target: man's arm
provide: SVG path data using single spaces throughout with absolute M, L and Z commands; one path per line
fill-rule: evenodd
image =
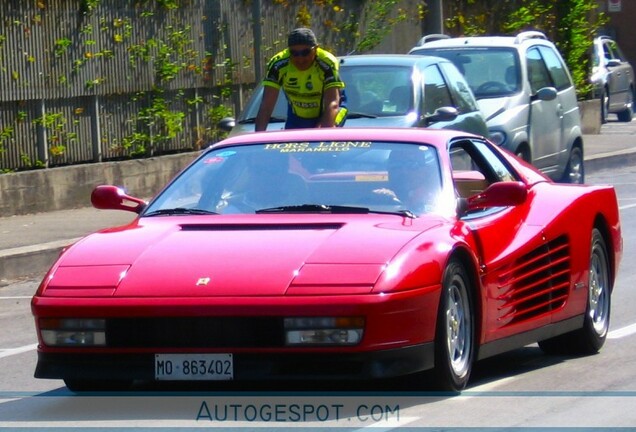
M 332 87 L 325 90 L 323 97 L 323 113 L 319 123 L 317 127 L 335 127 L 335 119 L 338 112 L 339 106 L 339 99 L 340 95 L 339 88 L 335 87 Z
M 255 122 L 255 131 L 257 132 L 266 130 L 277 100 L 279 92 L 279 89 L 269 86 L 264 86 L 263 96 Z

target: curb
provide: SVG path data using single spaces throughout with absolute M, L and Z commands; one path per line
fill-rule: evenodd
M 603 169 L 615 168 L 617 164 L 627 166 L 636 162 L 636 152 L 632 149 L 627 149 L 606 153 L 602 153 L 591 156 L 584 160 L 585 168 L 586 172 L 602 170 Z
M 69 245 L 81 239 L 75 238 L 46 243 L 30 246 L 8 249 L 0 252 L 0 274 L 3 280 L 9 280 L 22 278 L 32 276 L 39 276 L 46 272 L 64 249 Z

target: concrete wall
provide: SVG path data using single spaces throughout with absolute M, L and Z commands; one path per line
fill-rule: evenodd
M 129 194 L 144 198 L 152 197 L 173 177 L 198 156 L 199 152 L 193 152 L 143 159 L 68 166 L 64 167 L 4 174 L 0 175 L 0 216 L 7 216 L 45 212 L 73 208 L 90 207 L 90 192 L 98 185 L 111 184 L 124 187 Z

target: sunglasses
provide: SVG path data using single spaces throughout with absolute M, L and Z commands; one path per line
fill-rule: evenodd
M 292 57 L 305 57 L 309 55 L 313 49 L 315 47 L 310 47 L 312 48 L 308 48 L 301 50 L 291 50 L 290 48 L 290 53 Z

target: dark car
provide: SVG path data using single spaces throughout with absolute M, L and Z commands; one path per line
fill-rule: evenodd
M 609 113 L 615 113 L 621 122 L 628 122 L 632 120 L 635 89 L 633 68 L 627 60 L 616 42 L 608 36 L 601 36 L 594 39 L 593 69 L 591 79 L 597 97 L 601 98 L 601 121 L 605 124 Z
M 484 136 L 488 136 L 488 129 L 471 90 L 462 75 L 449 60 L 431 57 L 426 58 L 404 55 L 356 55 L 340 57 L 340 70 L 341 78 L 346 84 L 347 105 L 349 112 L 345 127 L 428 127 L 440 129 L 455 129 Z M 254 123 L 262 97 L 263 90 L 260 85 L 253 94 L 235 125 L 233 119 L 226 119 L 225 123 L 233 126 L 231 136 L 254 131 Z M 281 90 L 267 130 L 283 129 L 287 114 L 287 101 Z

